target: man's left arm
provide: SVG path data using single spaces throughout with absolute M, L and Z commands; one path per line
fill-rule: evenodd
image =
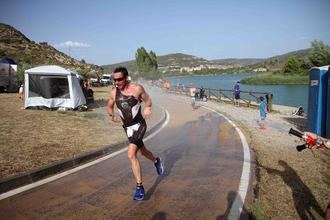
M 145 104 L 144 111 L 144 115 L 147 117 L 149 117 L 151 114 L 152 101 L 150 97 L 146 92 L 147 91 L 145 91 L 143 86 L 140 86 L 139 91 L 140 89 L 140 96 L 142 100 L 143 100 Z

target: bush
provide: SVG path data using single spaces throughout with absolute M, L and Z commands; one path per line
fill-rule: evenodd
M 249 215 L 249 219 L 256 220 L 261 220 L 265 219 L 264 213 L 262 208 L 260 204 L 256 202 L 255 201 L 252 205 L 251 210 Z

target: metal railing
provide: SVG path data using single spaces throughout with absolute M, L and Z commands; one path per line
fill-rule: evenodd
M 257 106 L 260 101 L 258 97 L 263 96 L 264 97 L 267 103 L 267 110 L 270 111 L 272 110 L 272 102 L 273 96 L 272 92 L 266 92 L 246 91 L 240 91 L 240 98 L 241 104 L 246 105 L 244 106 L 250 107 Z M 234 97 L 233 90 L 227 89 L 220 89 L 206 88 L 202 88 L 204 89 L 206 98 L 210 100 L 215 100 L 221 102 L 234 103 Z M 167 91 L 177 94 L 186 95 L 190 96 L 189 87 L 174 86 L 167 90 Z M 199 93 L 201 90 L 201 88 L 196 88 L 197 90 L 197 97 L 199 97 Z

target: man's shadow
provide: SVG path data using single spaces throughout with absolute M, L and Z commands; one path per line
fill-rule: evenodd
M 315 217 L 312 212 L 313 208 L 320 216 L 324 218 L 325 214 L 313 195 L 311 191 L 303 182 L 298 175 L 294 169 L 287 164 L 287 162 L 281 160 L 277 163 L 285 170 L 279 170 L 267 167 L 261 166 L 263 168 L 270 174 L 276 175 L 280 176 L 283 180 L 291 189 L 295 207 L 300 219 L 305 220 L 312 219 L 316 219 L 319 217 Z

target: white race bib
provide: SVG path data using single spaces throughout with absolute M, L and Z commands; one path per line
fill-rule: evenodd
M 130 137 L 132 137 L 133 133 L 139 129 L 140 125 L 140 123 L 138 123 L 131 126 L 127 127 L 126 126 L 126 131 L 128 139 Z

